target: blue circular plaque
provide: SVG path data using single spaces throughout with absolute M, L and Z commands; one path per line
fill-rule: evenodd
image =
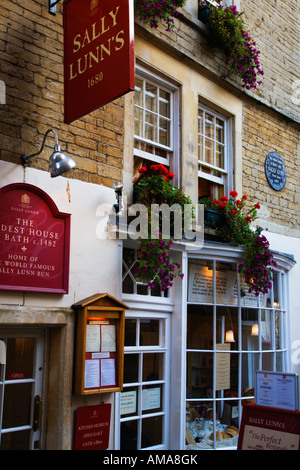
M 280 155 L 275 152 L 270 152 L 267 156 L 265 162 L 265 173 L 269 184 L 273 189 L 277 191 L 281 191 L 284 187 L 286 183 L 287 178 L 285 165 L 283 160 Z

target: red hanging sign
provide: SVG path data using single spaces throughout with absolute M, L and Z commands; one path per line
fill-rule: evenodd
M 24 183 L 16 183 L 0 188 L 0 290 L 58 293 L 64 294 L 68 292 L 69 270 L 70 222 L 70 215 L 59 212 L 53 200 L 42 190 L 32 185 Z
M 134 65 L 133 4 L 132 0 L 93 0 L 89 1 L 75 0 L 65 0 L 64 5 L 64 97 L 65 114 L 64 119 L 65 123 L 69 123 L 134 89 Z

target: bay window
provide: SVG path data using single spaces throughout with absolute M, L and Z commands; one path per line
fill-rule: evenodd
M 237 262 L 213 259 L 189 259 L 189 280 L 187 310 L 186 362 L 186 441 L 189 449 L 236 448 L 243 403 L 254 402 L 256 370 L 281 371 L 288 371 L 288 347 L 285 334 L 287 322 L 287 313 L 285 299 L 285 273 L 275 271 L 273 287 L 268 294 L 257 296 L 249 293 L 244 281 L 237 271 Z

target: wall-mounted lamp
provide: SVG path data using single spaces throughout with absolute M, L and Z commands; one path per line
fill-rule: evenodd
M 117 215 L 123 208 L 122 201 L 122 197 L 123 183 L 121 182 L 116 182 L 112 184 L 112 188 L 114 189 L 116 194 L 117 204 L 114 204 L 114 207 Z
M 225 343 L 233 343 L 235 342 L 234 337 L 234 335 L 233 330 L 227 330 L 225 334 Z
M 33 154 L 29 155 L 23 155 L 22 159 L 24 166 L 27 166 L 29 159 L 40 154 L 43 150 L 46 138 L 49 132 L 53 132 L 55 137 L 55 142 L 54 151 L 50 157 L 49 162 L 49 170 L 51 177 L 55 177 L 67 172 L 76 166 L 76 163 L 71 158 L 66 156 L 65 154 L 61 152 L 58 143 L 58 138 L 56 132 L 52 129 L 48 129 L 44 135 L 42 144 L 41 149 L 37 152 Z
M 49 13 L 53 15 L 56 15 L 56 5 L 61 1 L 59 0 L 49 0 Z
M 251 336 L 258 336 L 259 332 L 258 324 L 253 324 L 251 330 Z

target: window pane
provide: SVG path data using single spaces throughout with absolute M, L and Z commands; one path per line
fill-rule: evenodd
M 217 307 L 217 312 L 216 335 L 216 344 L 223 344 L 225 343 L 230 345 L 230 350 L 238 350 L 238 309 L 229 307 Z
M 271 349 L 272 347 L 272 335 L 271 333 L 273 321 L 273 315 L 272 311 L 268 310 L 262 310 L 261 313 L 261 331 L 262 343 L 267 344 L 270 346 L 263 348 L 266 349 Z
M 256 374 L 256 370 L 259 370 L 259 353 L 243 353 L 242 356 L 241 380 L 242 390 L 243 390 L 250 387 L 250 388 L 254 388 L 255 386 Z
M 213 308 L 206 306 L 202 306 L 190 305 L 188 306 L 187 329 L 187 349 L 212 349 L 213 345 Z
M 206 139 L 205 142 L 205 162 L 210 164 L 213 165 L 214 165 L 214 145 L 213 141 Z
M 129 275 L 124 278 L 122 286 L 122 292 L 124 293 L 133 294 L 134 292 L 134 285 L 133 281 L 130 277 Z
M 125 333 L 124 346 L 136 346 L 136 320 L 134 319 L 126 319 L 125 322 Z
M 283 305 L 280 305 L 279 287 L 280 277 L 280 273 L 276 272 L 274 272 L 273 279 L 273 286 L 274 304 L 270 307 L 279 308 L 283 308 Z
M 134 95 L 135 104 L 141 107 L 143 106 L 143 81 L 138 78 L 136 78 L 135 81 L 135 97 Z
M 139 355 L 137 354 L 125 354 L 124 357 L 124 383 L 131 383 L 138 382 L 139 378 L 138 374 L 139 366 Z
M 142 421 L 142 436 L 141 447 L 144 448 L 156 445 L 162 444 L 162 432 L 163 416 L 156 416 L 158 417 L 144 418 Z
M 198 112 L 198 133 L 202 135 L 203 135 L 203 115 L 204 115 L 203 111 L 199 109 Z
M 203 161 L 203 138 L 204 137 L 200 136 L 198 138 L 198 156 L 199 160 Z
M 187 398 L 202 398 L 206 396 L 206 391 L 210 387 L 212 387 L 213 381 L 213 353 L 201 352 L 187 352 L 187 381 L 186 388 Z
M 142 410 L 143 414 L 150 413 L 154 413 L 162 411 L 162 385 L 153 385 L 151 386 L 143 387 L 142 396 Z
M 169 141 L 170 131 L 170 123 L 169 121 L 162 118 L 160 118 L 159 138 L 159 143 L 163 145 L 168 146 L 170 145 Z
M 146 112 L 145 115 L 145 138 L 149 140 L 156 141 L 157 135 L 156 137 L 157 127 L 157 116 L 148 112 Z
M 236 265 L 231 263 L 223 263 L 219 262 L 221 263 L 216 263 L 216 304 L 227 304 L 237 305 L 238 298 L 237 297 L 237 278 Z
M 275 348 L 278 349 L 282 349 L 284 346 L 284 336 L 282 330 L 283 325 L 282 318 L 282 312 L 275 311 L 274 313 L 275 327 Z
M 20 431 L 12 433 L 6 433 L 1 435 L 1 441 L 0 450 L 29 450 L 30 434 L 31 430 L 27 430 L 23 431 Z
M 121 438 L 120 449 L 123 450 L 137 450 L 138 448 L 137 441 L 138 425 L 138 421 L 128 421 L 126 422 L 122 422 L 121 425 Z
M 122 418 L 126 418 L 137 415 L 138 413 L 138 401 L 139 387 L 127 387 L 121 392 L 120 409 L 120 414 Z
M 146 82 L 145 101 L 145 108 L 150 111 L 157 112 L 157 89 L 154 85 L 147 83 Z
M 26 425 L 30 425 L 31 397 L 32 383 L 16 384 L 11 384 L 10 385 L 8 381 L 6 384 L 4 401 L 3 414 L 3 421 L 2 425 L 3 429 L 20 426 Z
M 140 345 L 143 346 L 155 345 L 159 345 L 159 324 L 160 324 L 159 320 L 147 319 L 141 319 L 140 322 Z
M 159 111 L 160 115 L 165 117 L 170 118 L 170 93 L 160 89 L 160 98 L 159 105 L 160 103 Z
M 217 143 L 216 146 L 216 163 L 215 163 L 217 167 L 224 169 L 224 146 L 220 144 Z
M 216 140 L 220 143 L 224 143 L 224 121 L 217 118 L 216 119 Z
M 206 114 L 205 123 L 205 136 L 210 138 L 213 139 L 215 138 L 214 129 L 214 118 L 212 115 Z
M 276 353 L 268 352 L 264 352 L 262 356 L 262 369 L 260 370 L 265 370 L 270 371 L 274 370 L 274 354 Z
M 258 309 L 242 309 L 242 350 L 248 351 L 259 350 L 258 319 Z
M 139 108 L 135 108 L 134 128 L 134 130 L 135 135 L 141 136 L 142 138 L 143 134 L 143 110 Z
M 143 356 L 143 381 L 163 380 L 163 354 L 161 353 L 144 353 Z
M 7 342 L 7 354 L 6 375 L 6 379 L 12 379 L 11 374 L 16 371 L 23 374 L 22 375 L 23 378 L 31 378 L 33 373 L 33 365 L 34 343 L 34 338 L 9 338 Z

